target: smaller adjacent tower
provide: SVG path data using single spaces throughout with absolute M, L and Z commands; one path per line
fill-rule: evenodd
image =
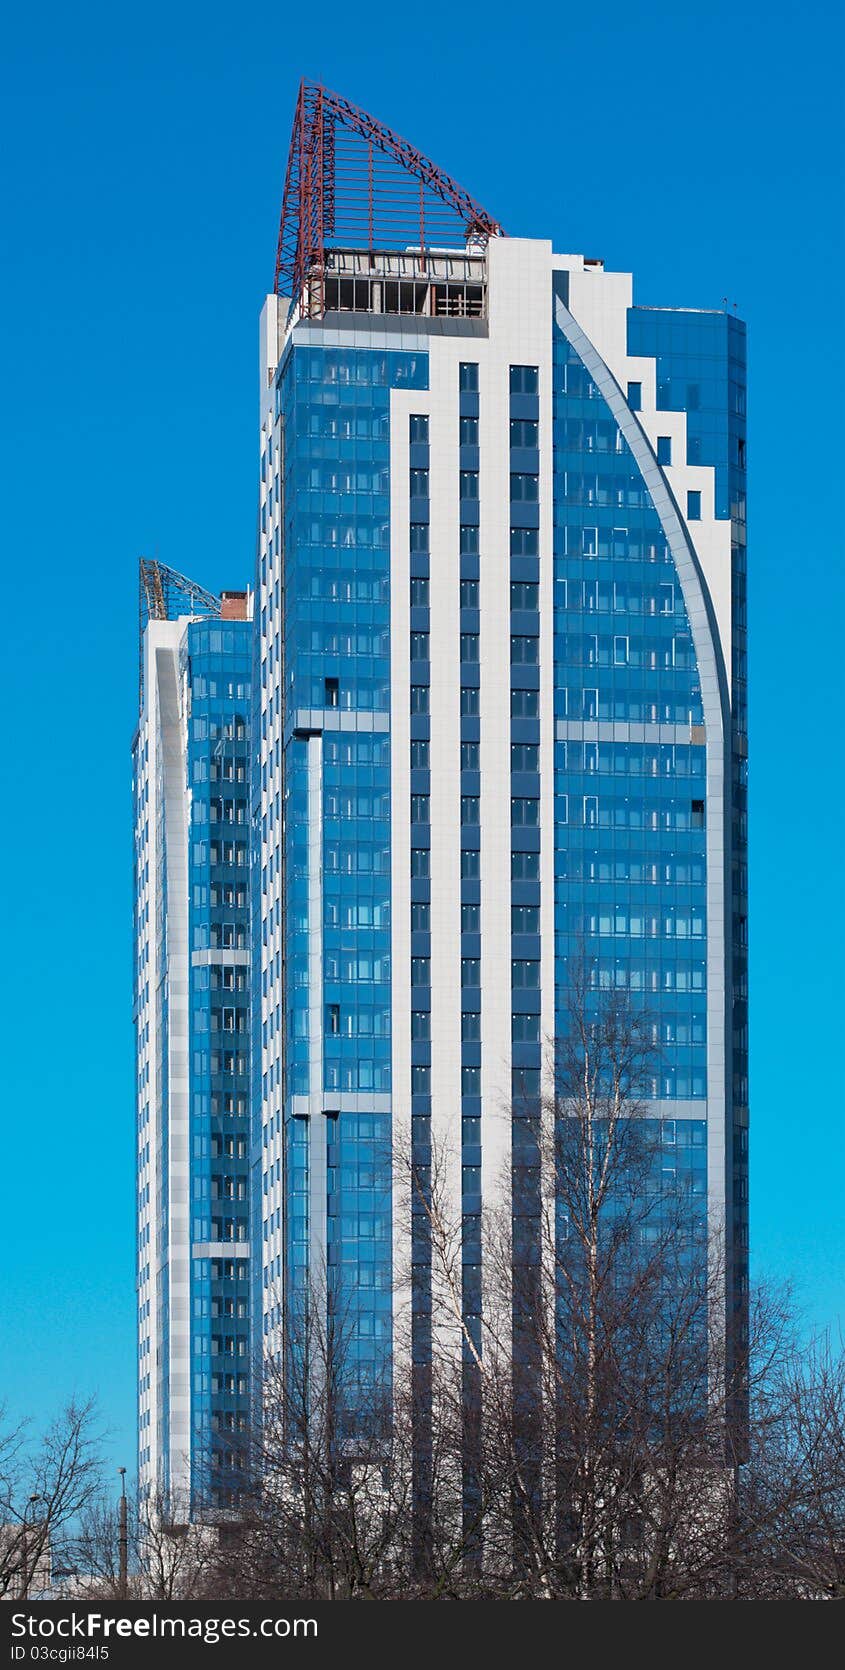
M 158 563 L 142 561 L 140 569 L 140 716 L 133 751 L 134 833 L 134 1008 L 136 1039 L 138 1377 L 139 1489 L 164 1498 L 175 1517 L 232 1507 L 238 1481 L 238 1432 L 245 1428 L 249 1403 L 249 1208 L 248 1204 L 250 911 L 249 892 L 249 742 L 251 600 L 247 592 L 225 592 L 219 598 Z

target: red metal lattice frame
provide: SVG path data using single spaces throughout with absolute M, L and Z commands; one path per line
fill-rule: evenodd
M 422 265 L 424 251 L 439 241 L 447 244 L 473 236 L 503 235 L 501 226 L 475 199 L 417 149 L 350 102 L 316 83 L 303 80 L 299 89 L 286 174 L 276 260 L 275 290 L 299 300 L 310 272 L 323 270 L 327 244 L 373 250 L 419 248 Z

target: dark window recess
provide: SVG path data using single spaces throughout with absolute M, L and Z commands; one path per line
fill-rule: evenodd
M 328 1004 L 326 1012 L 326 1030 L 328 1035 L 337 1036 L 340 1032 L 340 1008 L 339 1004 Z
M 370 288 L 368 280 L 342 279 L 328 277 L 325 282 L 325 310 L 358 311 L 370 311 Z
M 460 363 L 459 372 L 459 392 L 478 393 L 478 363 Z
M 703 800 L 693 800 L 691 804 L 691 826 L 695 829 L 704 829 L 705 804 Z
M 537 366 L 513 365 L 510 368 L 510 393 L 515 394 L 537 394 L 539 386 L 539 374 Z
M 383 290 L 383 312 L 388 313 L 423 313 L 426 309 L 428 298 L 428 284 L 423 281 L 386 281 Z
M 326 677 L 324 685 L 324 689 L 325 693 L 324 698 L 326 708 L 337 708 L 339 704 L 339 680 L 335 677 Z
M 539 424 L 537 420 L 525 419 L 510 419 L 510 443 L 512 447 L 521 447 L 534 448 L 538 446 L 538 438 Z
M 637 411 L 641 410 L 642 404 L 642 386 L 640 382 L 636 382 L 628 381 L 628 404 L 631 411 Z

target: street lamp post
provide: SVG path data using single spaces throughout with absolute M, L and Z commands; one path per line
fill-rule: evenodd
M 125 1600 L 127 1595 L 128 1577 L 128 1546 L 127 1523 L 127 1504 L 125 1488 L 125 1477 L 126 1469 L 121 1466 L 118 1470 L 121 1480 L 121 1493 L 119 1507 L 119 1588 L 121 1598 Z

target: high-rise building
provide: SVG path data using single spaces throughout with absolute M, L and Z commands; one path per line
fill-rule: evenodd
M 138 1471 L 140 1490 L 164 1501 L 177 1516 L 203 1509 L 228 1509 L 237 1486 L 238 1438 L 249 1413 L 249 997 L 250 963 L 249 830 L 250 599 L 241 591 L 215 596 L 156 562 L 141 562 L 141 714 L 134 744 L 135 884 L 134 992 L 135 996 L 137 1121 Z
M 537 1162 L 516 1102 L 542 1093 L 546 1052 L 567 1007 L 571 958 L 585 955 L 595 984 L 647 1001 L 662 1043 L 648 1110 L 666 1155 L 725 1255 L 724 1305 L 741 1327 L 747 1270 L 746 707 L 745 326 L 729 312 L 635 305 L 631 276 L 538 239 L 512 238 L 452 180 L 369 116 L 321 88 L 304 83 L 297 108 L 280 230 L 276 287 L 261 320 L 261 520 L 256 585 L 256 909 L 262 924 L 256 964 L 254 1133 L 261 1174 L 262 1330 L 265 1346 L 280 1341 L 284 1309 L 329 1272 L 353 1322 L 353 1374 L 364 1387 L 389 1366 L 397 1265 L 407 1257 L 412 1224 L 393 1193 L 390 1148 L 398 1131 L 449 1139 L 464 1213 L 463 1307 L 472 1318 L 484 1305 L 479 1213 L 502 1176 Z

